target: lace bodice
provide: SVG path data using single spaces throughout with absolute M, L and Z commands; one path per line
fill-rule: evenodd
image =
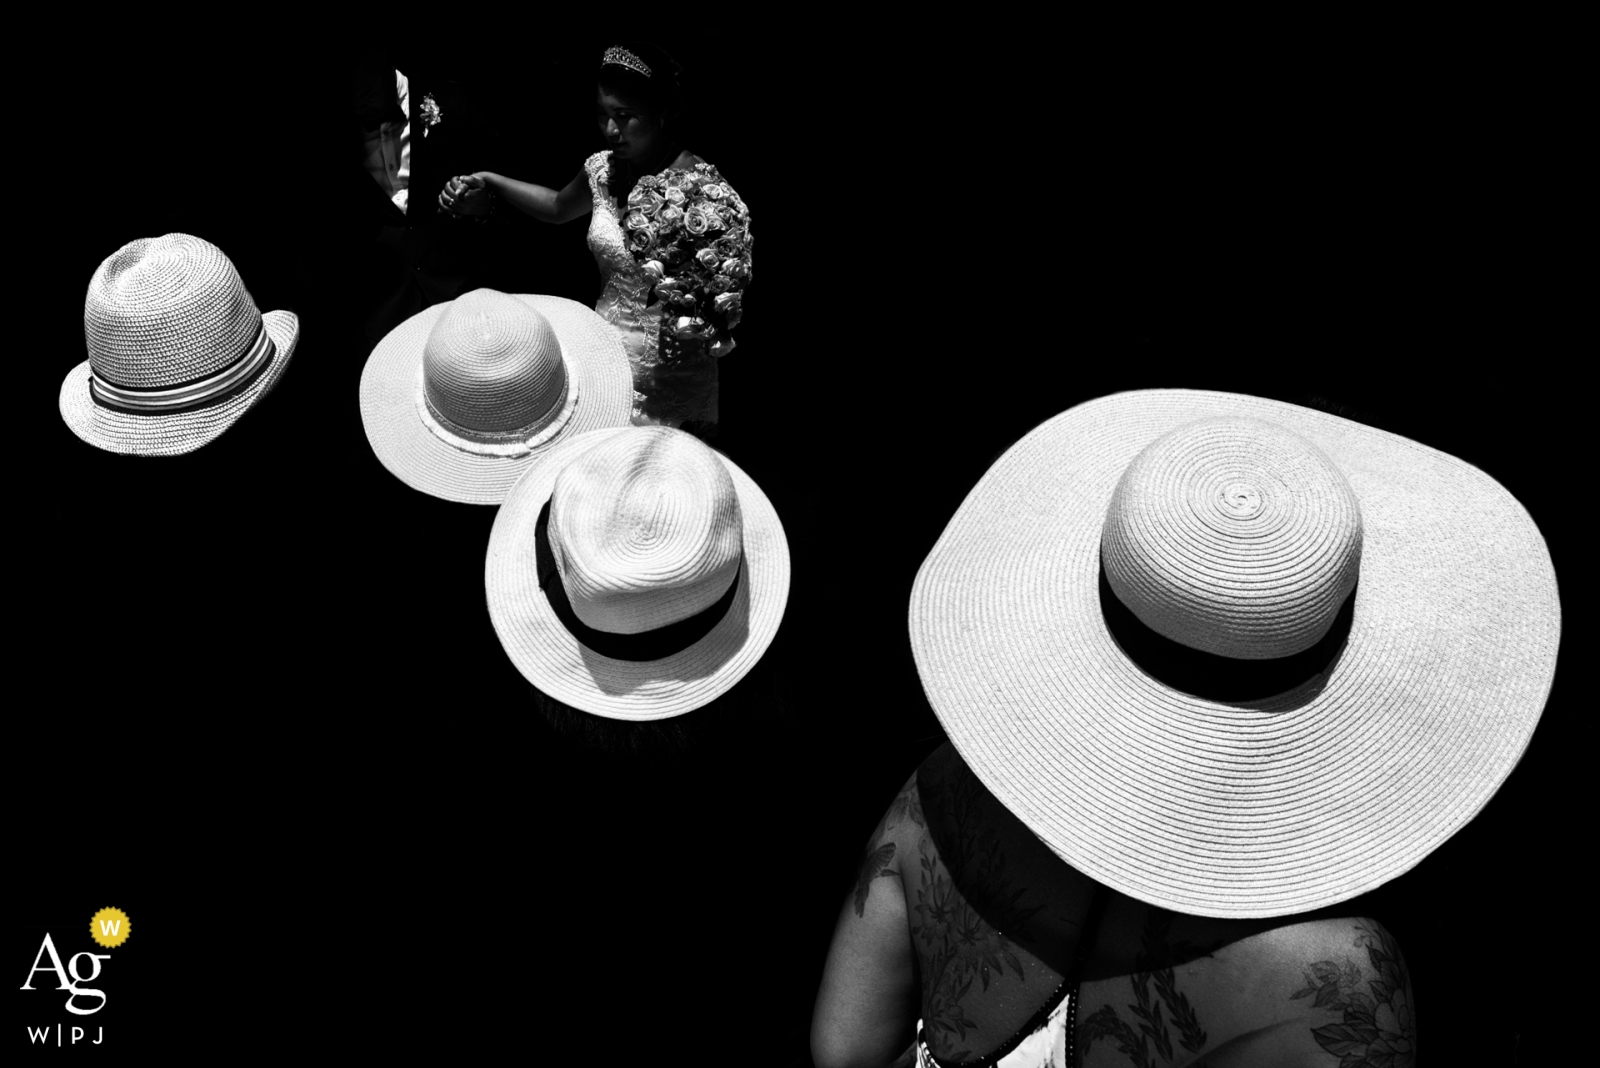
M 616 278 L 631 291 L 648 291 L 648 285 L 637 262 L 629 251 L 618 208 L 609 190 L 608 181 L 610 152 L 600 152 L 589 157 L 585 164 L 593 200 L 593 209 L 588 236 L 588 244 L 601 270 L 603 282 L 608 285 Z
M 633 421 L 637 424 L 647 423 L 644 412 L 648 399 L 650 371 L 655 367 L 660 325 L 659 310 L 647 306 L 649 284 L 627 247 L 622 222 L 608 186 L 610 152 L 600 152 L 589 157 L 585 164 L 592 196 L 591 221 L 587 237 L 589 247 L 598 264 L 602 279 L 602 290 L 595 309 L 620 334 L 634 372 L 635 386 Z

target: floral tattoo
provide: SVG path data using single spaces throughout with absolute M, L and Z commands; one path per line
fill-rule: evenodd
M 963 1045 L 978 1024 L 967 1015 L 963 1002 L 975 987 L 983 992 L 1009 971 L 1020 981 L 1028 979 L 1022 959 L 1002 930 L 1022 930 L 1045 906 L 1026 900 L 1025 891 L 1011 885 L 1007 859 L 985 811 L 983 788 L 972 775 L 960 773 L 935 757 L 918 774 L 928 785 L 928 795 L 939 828 L 950 836 L 947 854 L 936 849 L 930 835 L 924 835 L 919 846 L 920 877 L 912 926 L 923 968 L 924 1024 L 933 1045 L 950 1047 L 940 1056 L 957 1061 L 973 1059 L 974 1053 Z M 957 888 L 947 864 L 956 863 L 972 884 L 996 891 L 981 914 Z
M 1354 947 L 1364 949 L 1375 977 L 1366 980 L 1366 990 L 1361 989 L 1364 969 L 1348 956 L 1342 963 L 1324 959 L 1305 968 L 1305 987 L 1291 994 L 1291 999 L 1314 998 L 1313 1006 L 1339 1014 L 1340 1020 L 1311 1031 L 1320 1046 L 1338 1059 L 1340 1068 L 1416 1068 L 1415 1024 L 1409 1000 L 1409 981 L 1402 956 L 1392 937 L 1380 926 L 1357 923 Z
M 899 878 L 900 873 L 894 865 L 896 846 L 893 842 L 883 843 L 883 837 L 907 818 L 920 827 L 926 827 L 914 775 L 896 797 L 874 834 L 864 854 L 859 867 L 854 898 L 854 908 L 857 916 L 864 916 L 866 902 L 875 879 L 888 877 Z
M 1115 1006 L 1105 1005 L 1080 1023 L 1076 1040 L 1086 1054 L 1094 1040 L 1109 1039 L 1116 1042 L 1120 1052 L 1138 1068 L 1150 1068 L 1172 1061 L 1175 1054 L 1171 1026 L 1177 1028 L 1177 1044 L 1190 1054 L 1201 1051 L 1209 1039 L 1186 995 L 1178 991 L 1173 962 L 1201 956 L 1190 943 L 1170 941 L 1171 913 L 1152 907 L 1142 934 L 1142 945 L 1135 962 L 1135 972 L 1129 977 L 1134 1001 L 1126 1006 L 1133 1015 L 1133 1024 L 1123 1019 Z

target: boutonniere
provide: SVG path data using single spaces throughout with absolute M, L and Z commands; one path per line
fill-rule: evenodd
M 420 107 L 420 112 L 424 126 L 423 137 L 427 136 L 430 129 L 440 123 L 442 114 L 439 105 L 434 99 L 432 93 L 424 94 Z

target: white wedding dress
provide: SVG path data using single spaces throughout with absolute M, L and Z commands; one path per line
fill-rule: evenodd
M 679 426 L 688 421 L 711 425 L 717 422 L 718 360 L 703 348 L 690 351 L 686 357 L 664 363 L 659 357 L 661 302 L 646 304 L 652 285 L 629 250 L 618 207 L 608 187 L 610 151 L 596 153 L 585 162 L 594 201 L 587 241 L 601 271 L 603 288 L 595 309 L 618 332 L 624 343 L 634 375 L 634 424 Z

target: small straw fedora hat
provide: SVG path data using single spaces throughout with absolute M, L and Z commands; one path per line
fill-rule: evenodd
M 555 296 L 507 294 L 480 288 L 420 312 L 396 327 L 375 347 L 364 368 L 360 388 L 361 411 L 368 441 L 383 466 L 408 485 L 434 496 L 463 503 L 498 504 L 532 463 L 559 442 L 585 430 L 629 425 L 633 400 L 632 372 L 620 337 L 595 311 L 576 302 Z
M 486 559 L 486 597 L 493 626 L 508 656 L 527 680 L 546 695 L 579 710 L 618 720 L 655 720 L 690 712 L 728 691 L 752 669 L 776 635 L 788 600 L 790 555 L 783 527 L 769 499 L 741 468 L 684 430 L 653 426 L 591 431 L 561 443 L 538 462 L 510 493 L 495 518 Z
M 913 655 L 928 698 L 958 752 L 992 793 L 1071 866 L 1125 895 L 1178 912 L 1219 917 L 1271 917 L 1315 910 L 1372 890 L 1413 867 L 1479 813 L 1522 756 L 1552 688 L 1560 635 L 1560 606 L 1552 560 L 1535 522 L 1505 488 L 1469 463 L 1392 433 L 1287 403 L 1215 391 L 1147 390 L 1102 397 L 1052 417 L 1008 450 L 969 493 L 918 572 L 908 614 Z
M 63 382 L 58 403 L 65 423 L 79 438 L 101 449 L 121 454 L 176 455 L 194 451 L 222 434 L 272 389 L 289 364 L 299 337 L 299 318 L 291 311 L 260 312 L 229 258 L 216 245 L 195 236 L 173 233 L 129 242 L 101 263 L 91 280 L 85 302 L 84 322 L 88 359 L 72 369 Z

